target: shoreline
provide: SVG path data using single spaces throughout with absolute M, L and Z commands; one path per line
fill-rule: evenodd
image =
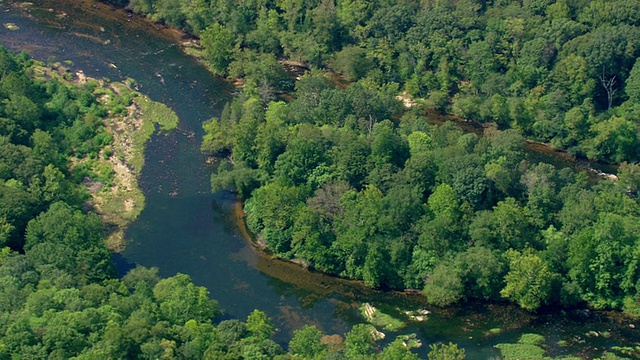
M 173 36 L 172 37 L 183 52 L 184 53 L 197 59 L 198 57 L 185 51 L 185 43 L 196 44 L 199 42 L 187 33 L 177 29 L 172 29 L 164 25 L 158 28 L 158 23 L 141 14 L 133 13 L 137 17 L 141 19 L 146 23 L 150 24 L 160 32 L 166 33 L 170 32 Z M 308 270 L 292 261 L 271 256 L 259 248 L 259 246 L 254 242 L 252 237 L 246 232 L 246 229 L 241 229 L 239 228 L 246 240 L 250 241 L 253 248 L 262 255 L 281 262 L 285 262 L 312 274 L 315 273 Z M 117 8 L 110 5 L 102 4 L 107 8 L 112 10 L 128 14 L 132 13 L 131 12 L 123 8 Z M 481 123 L 470 120 L 461 119 L 460 122 L 470 124 L 475 127 L 483 127 Z M 545 144 L 539 144 L 543 147 L 548 148 L 550 152 L 557 153 L 565 153 L 559 150 L 554 149 Z M 225 78 L 225 81 L 232 83 L 234 79 Z M 93 3 L 93 0 L 84 0 L 83 3 Z M 345 281 L 352 281 L 348 279 L 336 278 Z M 241 210 L 242 207 L 240 202 L 237 207 Z M 314 272 L 317 274 L 321 274 L 324 276 L 331 276 L 325 274 Z M 397 291 L 397 293 L 405 293 L 402 291 Z M 451 116 L 451 114 L 445 114 L 445 116 Z M 201 61 L 198 62 L 206 67 Z M 415 294 L 415 291 L 409 292 Z M 246 236 L 250 236 L 247 240 Z
M 101 120 L 106 131 L 112 138 L 112 142 L 101 149 L 97 157 L 93 159 L 86 156 L 82 158 L 72 157 L 70 170 L 87 163 L 95 174 L 107 176 L 109 181 L 105 183 L 86 175 L 82 182 L 91 197 L 84 205 L 85 210 L 94 211 L 99 215 L 106 227 L 106 247 L 115 254 L 123 251 L 126 246 L 125 232 L 128 226 L 135 221 L 145 206 L 145 197 L 139 185 L 138 181 L 144 162 L 145 145 L 155 132 L 167 133 L 177 127 L 178 121 L 177 115 L 163 104 L 151 101 L 148 97 L 134 90 L 136 81 L 129 79 L 124 82 L 111 82 L 86 76 L 81 68 L 73 72 L 65 65 L 54 63 L 49 66 L 42 63 L 33 70 L 39 78 L 56 78 L 68 86 L 80 88 L 96 84 L 93 94 L 98 102 L 109 111 Z M 166 116 L 167 122 L 161 119 L 162 115 Z M 156 114 L 169 111 L 169 114 Z
M 286 278 L 288 282 L 308 289 L 312 289 L 316 292 L 329 294 L 334 293 L 344 293 L 355 300 L 357 293 L 361 294 L 366 293 L 405 299 L 419 304 L 423 307 L 435 307 L 427 303 L 426 297 L 421 291 L 416 289 L 394 290 L 383 290 L 367 287 L 362 280 L 350 279 L 309 269 L 300 262 L 293 259 L 286 259 L 274 256 L 256 243 L 254 237 L 247 228 L 244 220 L 246 215 L 243 210 L 243 201 L 236 196 L 237 200 L 230 211 L 226 213 L 227 220 L 235 226 L 241 236 L 249 245 L 258 256 L 257 268 L 266 274 L 278 278 Z M 299 272 L 301 276 L 294 276 Z M 441 310 L 446 310 L 446 308 L 437 308 Z
M 276 267 L 286 266 L 313 275 L 318 275 L 344 282 L 340 285 L 361 286 L 370 291 L 409 297 L 418 297 L 420 302 L 426 302 L 427 297 L 421 289 L 387 289 L 383 290 L 367 287 L 362 280 L 345 278 L 311 269 L 304 263 L 296 259 L 290 259 L 274 256 L 266 246 L 258 241 L 255 235 L 250 232 L 245 221 L 246 215 L 243 210 L 244 202 L 240 197 L 236 196 L 237 200 L 230 212 L 231 220 L 244 240 L 247 241 L 260 258 L 280 263 Z M 525 142 L 522 150 L 528 149 L 546 156 L 557 157 L 559 161 L 576 172 L 585 171 L 594 182 L 601 180 L 618 181 L 617 176 L 606 171 L 617 170 L 619 164 L 608 164 L 586 159 L 582 160 L 561 149 L 556 149 L 550 144 L 523 137 Z M 463 131 L 481 133 L 487 128 L 498 125 L 494 123 L 483 123 L 473 120 L 460 117 L 455 114 L 420 105 L 427 99 L 419 98 L 412 98 L 402 91 L 396 98 L 403 103 L 403 111 L 400 116 L 413 108 L 421 110 L 421 116 L 429 120 L 434 119 L 434 123 L 439 124 L 451 122 L 461 127 Z M 191 57 L 211 73 L 210 69 L 202 57 L 202 48 L 199 38 L 182 30 L 173 28 L 162 23 L 151 20 L 143 14 L 132 12 L 155 26 L 159 25 L 166 29 L 170 29 L 181 36 L 177 43 L 180 50 L 186 55 Z M 241 90 L 244 84 L 242 79 L 214 75 L 232 86 L 236 90 Z M 276 273 L 285 274 L 287 272 L 272 269 L 266 270 L 260 270 L 277 278 Z M 341 74 L 325 68 L 327 76 L 340 78 Z M 279 94 L 279 98 L 284 100 L 288 103 L 292 100 L 291 93 L 283 93 L 288 99 Z M 332 82 L 337 86 L 345 89 L 352 83 Z M 543 311 L 550 309 L 566 310 L 567 308 L 558 307 L 554 305 L 548 305 Z M 277 62 L 284 66 L 289 63 L 288 59 L 280 58 Z M 593 308 L 586 306 L 574 308 L 597 311 Z M 293 64 L 299 68 L 306 67 L 302 63 Z M 287 71 L 291 75 L 296 75 L 298 80 L 300 75 Z M 331 285 L 322 284 L 327 290 Z M 623 317 L 631 318 L 622 312 Z M 128 9 L 117 8 L 129 12 Z M 466 300 L 457 304 L 466 303 Z M 568 161 L 572 166 L 566 165 Z

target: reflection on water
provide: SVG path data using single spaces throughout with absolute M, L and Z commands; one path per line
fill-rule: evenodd
M 210 194 L 209 176 L 211 169 L 204 165 L 204 159 L 199 150 L 199 140 L 202 135 L 201 122 L 219 114 L 231 91 L 225 82 L 213 77 L 192 59 L 182 54 L 176 45 L 180 38 L 178 33 L 162 29 L 140 18 L 89 0 L 66 2 L 43 0 L 23 9 L 11 2 L 0 2 L 2 21 L 16 23 L 21 29 L 10 32 L 0 27 L 0 44 L 13 49 L 25 49 L 38 59 L 70 60 L 89 76 L 119 80 L 130 77 L 136 80 L 140 91 L 174 109 L 180 118 L 179 129 L 167 135 L 154 136 L 148 146 L 145 166 L 139 182 L 146 196 L 146 208 L 126 233 L 128 244 L 125 251 L 115 257 L 121 271 L 134 264 L 159 267 L 161 276 L 170 276 L 178 272 L 189 274 L 197 285 L 206 286 L 225 310 L 227 318 L 245 318 L 255 307 L 264 310 L 282 330 L 275 339 L 282 342 L 304 324 L 315 324 L 327 333 L 344 333 L 350 324 L 361 321 L 357 310 L 362 302 L 369 302 L 392 313 L 401 314 L 401 310 L 426 308 L 423 298 L 415 294 L 384 293 L 371 290 L 358 283 L 306 272 L 296 265 L 272 259 L 255 251 L 245 240 L 246 235 L 237 226 L 238 203 L 234 195 L 227 192 Z M 496 343 L 516 340 L 521 332 L 535 332 L 547 335 L 550 341 L 567 340 L 571 346 L 566 348 L 551 347 L 556 354 L 568 354 L 618 343 L 631 344 L 638 341 L 638 333 L 616 318 L 592 313 L 558 315 L 554 313 L 531 316 L 511 305 L 468 303 L 442 310 L 435 309 L 426 322 L 412 324 L 401 333 L 419 332 L 425 345 L 435 341 L 456 342 L 467 348 L 470 358 L 486 358 L 497 354 L 492 347 Z M 611 339 L 583 337 L 588 330 L 611 331 Z M 496 336 L 487 331 L 493 328 L 503 329 Z

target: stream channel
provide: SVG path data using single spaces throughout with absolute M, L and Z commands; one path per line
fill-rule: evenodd
M 400 334 L 416 333 L 424 345 L 417 351 L 424 359 L 430 343 L 452 341 L 465 348 L 469 359 L 496 358 L 499 354 L 493 345 L 504 342 L 515 342 L 522 333 L 532 332 L 546 336 L 549 356 L 574 355 L 591 358 L 614 346 L 634 346 L 640 344 L 640 336 L 629 320 L 617 314 L 584 310 L 564 311 L 556 309 L 532 315 L 508 304 L 469 302 L 444 309 L 427 307 L 422 297 L 416 294 L 372 291 L 359 283 L 308 272 L 293 264 L 275 260 L 255 250 L 240 230 L 233 214 L 239 205 L 234 195 L 228 192 L 210 193 L 209 178 L 211 171 L 199 149 L 202 134 L 201 123 L 220 114 L 222 107 L 231 97 L 233 89 L 179 49 L 180 34 L 118 9 L 91 0 L 63 1 L 44 0 L 22 3 L 0 0 L 0 45 L 15 50 L 24 50 L 39 61 L 71 61 L 73 70 L 82 70 L 90 77 L 122 80 L 128 77 L 136 80 L 142 93 L 171 107 L 180 118 L 179 128 L 166 135 L 155 135 L 148 144 L 140 185 L 146 197 L 145 209 L 125 234 L 128 242 L 125 251 L 113 257 L 121 274 L 137 264 L 158 267 L 162 277 L 171 276 L 179 272 L 188 274 L 197 286 L 205 286 L 225 311 L 224 319 L 237 318 L 244 319 L 255 308 L 265 311 L 280 329 L 273 339 L 284 345 L 294 330 L 313 323 L 328 334 L 343 334 L 354 324 L 363 321 L 358 308 L 364 301 L 398 316 L 405 310 L 428 309 L 432 312 L 424 322 L 412 322 L 398 333 L 387 333 L 389 340 Z M 15 23 L 20 29 L 11 31 L 1 24 Z M 608 336 L 586 336 L 591 330 Z M 556 344 L 561 340 L 567 342 L 563 347 Z M 488 331 L 500 327 L 500 332 Z

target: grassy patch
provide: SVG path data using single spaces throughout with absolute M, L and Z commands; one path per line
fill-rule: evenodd
M 176 114 L 167 106 L 157 102 L 151 101 L 148 97 L 140 95 L 132 101 L 140 108 L 142 124 L 139 129 L 131 135 L 133 138 L 133 155 L 129 162 L 138 174 L 141 171 L 144 164 L 144 149 L 146 144 L 156 129 L 156 123 L 161 131 L 167 132 L 176 128 L 179 120 Z
M 135 187 L 131 189 L 124 189 L 120 188 L 101 194 L 103 203 L 101 209 L 110 225 L 115 225 L 115 228 L 109 234 L 106 241 L 107 247 L 114 252 L 119 252 L 123 250 L 125 245 L 124 232 L 127 226 L 137 218 L 144 208 L 145 200 L 144 194 L 138 187 L 136 182 Z
M 377 327 L 390 331 L 397 331 L 405 327 L 405 323 L 402 321 L 393 317 L 390 315 L 382 312 L 378 309 L 374 307 L 367 303 L 365 303 L 359 308 L 364 318 L 371 324 Z
M 136 186 L 131 189 L 118 188 L 111 192 L 104 195 L 104 201 L 102 209 L 105 213 L 116 214 L 119 220 L 113 221 L 118 225 L 123 226 L 135 220 L 141 212 L 144 207 L 145 198 L 141 190 Z
M 151 101 L 147 96 L 141 96 L 136 99 L 136 103 L 140 106 L 142 113 L 144 123 L 158 124 L 160 129 L 161 130 L 166 132 L 175 129 L 178 125 L 179 120 L 177 115 L 167 105 L 157 102 Z
M 622 355 L 629 356 L 636 358 L 640 357 L 640 346 L 634 346 L 636 347 L 628 346 L 623 346 L 625 347 L 618 346 L 615 346 L 611 347 L 611 351 L 612 350 L 620 352 Z M 611 357 L 611 359 L 617 359 L 615 358 L 617 357 Z M 614 355 L 615 354 L 609 353 L 610 354 Z M 621 358 L 620 356 L 616 358 Z
M 508 360 L 530 360 L 551 359 L 544 356 L 545 350 L 539 346 L 528 344 L 522 344 L 518 343 L 514 344 L 505 343 L 494 346 L 499 349 L 503 359 Z
M 630 316 L 637 319 L 640 318 L 640 303 L 634 298 L 630 296 L 628 296 L 624 298 L 623 303 L 623 312 L 629 316 Z
M 203 58 L 204 56 L 204 51 L 200 48 L 198 48 L 190 46 L 185 46 L 184 48 L 183 46 L 183 51 L 188 55 L 198 58 Z
M 545 356 L 545 349 L 541 346 L 545 340 L 543 336 L 536 334 L 523 334 L 517 343 L 502 343 L 494 346 L 499 349 L 503 360 L 529 360 L 552 359 Z
M 567 341 L 565 340 L 559 340 L 556 344 L 561 347 L 565 347 L 569 345 Z
M 484 335 L 487 337 L 496 336 L 502 333 L 504 331 L 500 328 L 492 328 L 485 332 Z

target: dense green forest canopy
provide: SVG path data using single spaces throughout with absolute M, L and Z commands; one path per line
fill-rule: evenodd
M 547 304 L 574 305 L 584 301 L 597 308 L 624 307 L 636 314 L 640 272 L 639 203 L 640 165 L 621 164 L 616 182 L 608 179 L 590 183 L 586 174 L 527 160 L 523 150 L 524 138 L 515 130 L 486 129 L 484 136 L 464 132 L 450 122 L 440 126 L 430 126 L 420 113 L 408 112 L 396 121 L 386 119 L 397 106 L 393 91 L 364 79 L 345 89 L 337 88 L 321 74 L 310 74 L 299 80 L 293 102 L 270 102 L 265 110 L 259 98 L 240 96 L 225 107 L 221 117 L 203 124 L 206 131 L 202 147 L 207 152 L 230 153 L 228 163 L 224 162 L 212 176 L 213 189 L 230 188 L 246 198 L 247 224 L 261 243 L 281 257 L 296 259 L 317 270 L 363 281 L 372 287 L 422 289 L 432 304 L 445 305 L 464 299 L 508 299 L 531 311 Z
M 208 290 L 193 284 L 189 276 L 182 274 L 163 279 L 158 276 L 158 269 L 135 268 L 121 279 L 116 278 L 111 256 L 105 245 L 105 226 L 95 212 L 87 211 L 89 194 L 83 180 L 94 178 L 106 183 L 111 179 L 108 171 L 97 173 L 92 163 L 97 157 L 106 156 L 113 139 L 104 125 L 105 116 L 123 112 L 132 100 L 128 93 L 112 94 L 92 79 L 82 86 L 62 79 L 74 77 L 67 72 L 51 77 L 53 71 L 22 53 L 15 55 L 0 47 L 0 359 L 315 359 L 418 359 L 401 337 L 381 349 L 372 340 L 373 326 L 357 325 L 344 336 L 327 336 L 314 326 L 307 326 L 295 332 L 286 351 L 271 339 L 276 327 L 263 311 L 254 310 L 245 321 L 228 320 L 213 322 L 222 313 L 216 301 L 210 298 Z M 451 353 L 463 359 L 465 351 L 449 344 L 431 346 L 430 357 Z M 110 95 L 110 102 L 97 101 L 106 94 Z
M 129 7 L 200 36 L 207 64 L 218 74 L 244 79 L 243 93 L 225 108 L 223 115 L 206 123 L 203 151 L 230 156 L 212 178 L 213 188 L 233 188 L 246 199 L 247 223 L 263 243 L 280 257 L 296 258 L 318 270 L 364 280 L 370 287 L 421 288 L 432 303 L 442 305 L 469 298 L 491 299 L 506 298 L 532 310 L 547 304 L 571 305 L 585 301 L 596 307 L 625 308 L 630 314 L 640 315 L 640 224 L 638 146 L 640 86 L 639 4 L 625 1 L 359 1 L 221 1 L 132 0 Z M 275 327 L 262 311 L 255 311 L 245 320 L 212 321 L 221 311 L 206 289 L 193 285 L 186 274 L 160 280 L 155 269 L 136 268 L 121 280 L 115 279 L 113 265 L 104 243 L 104 226 L 95 214 L 82 210 L 89 194 L 81 182 L 87 177 L 109 182 L 108 171 L 97 173 L 88 166 L 74 166 L 72 159 L 95 160 L 112 141 L 101 120 L 112 111 L 122 111 L 130 99 L 118 99 L 108 107 L 97 101 L 96 82 L 76 88 L 54 79 L 38 79 L 35 63 L 24 54 L 13 55 L 0 47 L 0 358 L 137 358 L 284 359 L 343 358 L 416 359 L 400 338 L 375 355 L 369 326 L 360 324 L 342 338 L 328 337 L 311 325 L 297 331 L 285 351 L 269 338 Z M 525 137 L 547 141 L 557 148 L 603 161 L 622 162 L 616 182 L 588 183 L 586 175 L 527 161 L 521 148 Z M 495 123 L 482 137 L 462 132 L 453 125 L 429 126 L 419 112 L 402 113 L 396 94 L 403 91 L 427 105 L 478 121 Z M 353 84 L 343 89 L 319 70 L 293 82 L 284 70 L 282 59 L 336 71 Z M 433 346 L 430 359 L 465 357 L 454 345 Z M 280 91 L 294 91 L 292 103 L 272 102 Z M 523 337 L 519 345 L 538 345 L 536 341 Z
M 226 107 L 220 118 L 205 123 L 204 152 L 229 156 L 212 177 L 213 189 L 231 188 L 246 199 L 247 224 L 261 243 L 280 257 L 300 260 L 313 269 L 363 281 L 372 287 L 422 289 L 432 303 L 443 306 L 463 299 L 509 299 L 530 310 L 555 303 L 570 306 L 584 302 L 599 308 L 623 308 L 638 315 L 640 242 L 638 225 L 639 143 L 640 104 L 637 92 L 640 67 L 640 3 L 623 1 L 449 1 L 243 1 L 239 2 L 211 1 L 174 2 L 162 0 L 129 2 L 131 8 L 200 36 L 205 61 L 217 74 L 244 79 L 242 94 Z M 540 140 L 571 153 L 607 162 L 621 162 L 617 181 L 589 182 L 586 175 L 527 160 L 522 148 L 526 137 Z M 421 99 L 423 104 L 487 124 L 484 136 L 466 134 L 450 124 L 429 127 L 419 110 L 404 112 L 397 95 L 402 92 Z M 282 66 L 298 60 L 313 70 L 293 82 Z M 277 92 L 293 90 L 290 103 L 275 101 Z M 343 75 L 351 84 L 338 83 L 327 68 Z
M 525 137 L 549 143 L 572 154 L 608 162 L 636 161 L 640 159 L 640 137 L 638 133 L 640 114 L 640 6 L 637 1 L 617 0 L 494 0 L 419 1 L 357 0 L 190 0 L 130 0 L 128 7 L 151 18 L 185 30 L 200 37 L 205 61 L 215 73 L 245 80 L 245 91 L 269 101 L 275 92 L 292 90 L 292 82 L 287 79 L 279 59 L 303 63 L 310 67 L 330 69 L 352 82 L 365 78 L 379 86 L 394 84 L 410 97 L 423 99 L 425 104 L 475 121 L 496 123 L 501 129 L 514 128 Z

